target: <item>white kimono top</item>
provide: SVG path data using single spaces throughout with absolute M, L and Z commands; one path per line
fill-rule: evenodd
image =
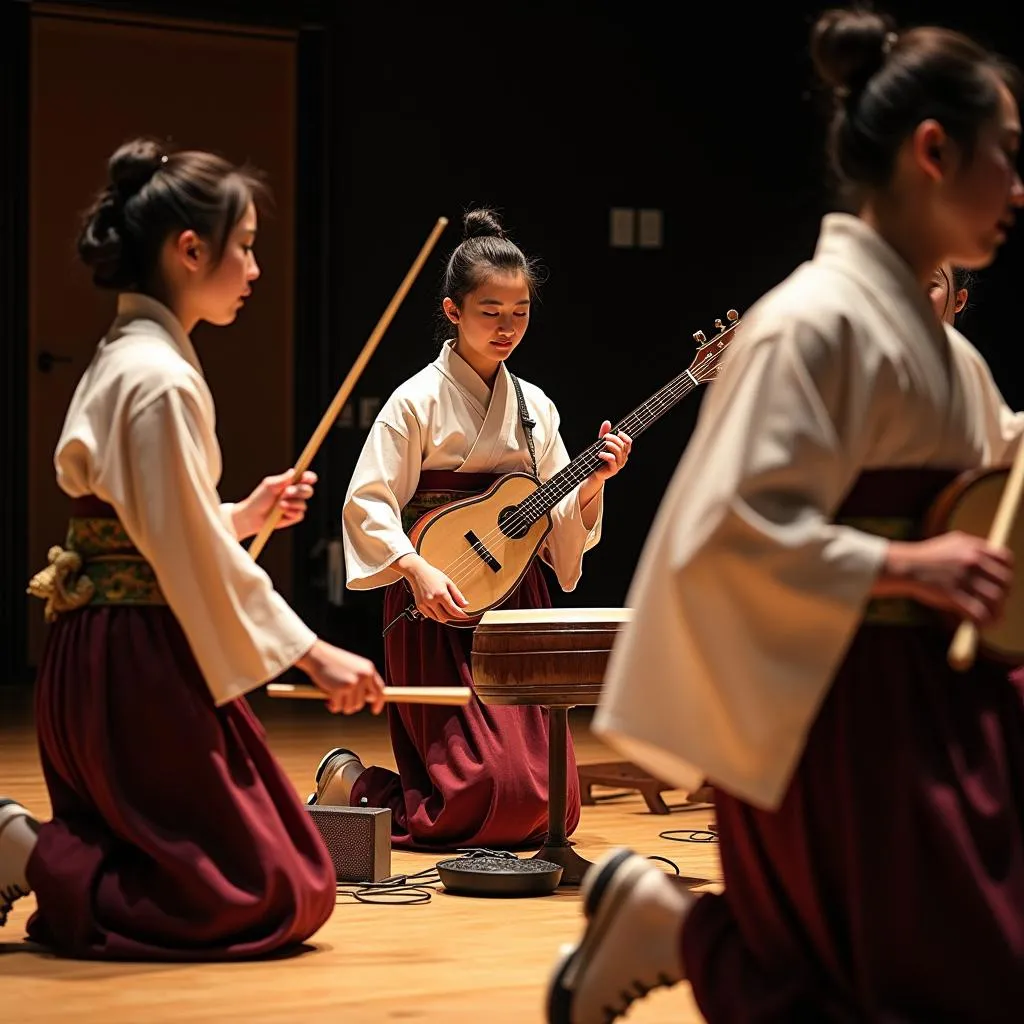
M 231 519 L 231 505 L 221 504 L 216 488 L 221 472 L 221 454 L 215 432 L 215 407 L 194 348 L 176 316 L 158 301 L 138 293 L 119 295 L 118 314 L 75 390 L 55 453 L 58 486 L 73 497 L 93 494 L 113 507 L 132 542 L 151 565 L 167 603 L 181 625 L 216 703 L 221 705 L 269 681 L 294 664 L 317 638 L 277 592 L 268 576 L 237 542 Z
M 347 586 L 357 591 L 384 586 L 403 578 L 391 565 L 397 559 L 416 550 L 402 528 L 401 511 L 416 492 L 421 471 L 458 471 L 468 473 L 532 472 L 514 385 L 503 363 L 492 388 L 457 354 L 451 340 L 444 344 L 438 358 L 394 391 L 371 427 L 350 482 L 342 516 Z M 551 509 L 552 527 L 540 551 L 565 591 L 572 591 L 582 574 L 582 555 L 600 540 L 603 508 L 603 489 L 594 500 L 599 503 L 595 523 L 589 530 L 584 527 L 577 486 Z M 540 479 L 544 482 L 571 461 L 559 433 L 559 415 L 552 401 L 538 387 L 519 379 L 529 413 L 537 425 L 532 429 Z
M 593 728 L 625 756 L 679 788 L 694 789 L 703 777 L 743 800 L 770 809 L 779 806 L 809 730 L 859 623 L 886 552 L 887 540 L 833 523 L 833 516 L 862 470 L 899 466 L 963 469 L 1012 460 L 1024 421 L 1007 408 L 981 355 L 956 330 L 940 323 L 921 285 L 898 254 L 864 222 L 848 214 L 826 216 L 814 257 L 759 301 L 744 318 L 724 358 L 724 373 L 709 389 L 696 428 L 655 517 L 627 599 L 634 613 L 613 650 Z

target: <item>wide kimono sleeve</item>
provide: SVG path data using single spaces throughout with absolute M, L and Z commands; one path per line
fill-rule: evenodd
M 627 600 L 634 614 L 614 648 L 593 728 L 613 746 L 657 776 L 691 791 L 704 779 L 756 805 L 772 808 L 780 802 L 819 706 L 857 628 L 886 553 L 887 541 L 830 521 L 860 471 L 868 439 L 884 424 L 884 404 L 895 396 L 881 359 L 872 366 L 844 325 L 807 323 L 791 313 L 764 321 L 736 340 L 721 379 L 712 385 L 695 432 L 658 511 Z
M 416 491 L 422 460 L 418 435 L 414 433 L 415 424 L 396 424 L 379 417 L 370 429 L 351 479 L 343 510 L 343 540 L 348 588 L 355 590 L 372 589 L 390 584 L 402 578 L 392 565 L 397 559 L 416 550 L 402 526 L 401 511 Z
M 317 638 L 278 593 L 267 575 L 242 548 L 227 523 L 209 467 L 211 451 L 216 442 L 199 398 L 186 387 L 169 387 L 132 412 L 124 427 L 123 444 L 111 445 L 99 470 L 104 491 L 123 496 L 117 511 L 127 533 L 154 570 L 159 586 L 184 632 L 217 705 L 223 704 L 273 679 L 301 658 Z
M 552 527 L 541 550 L 541 557 L 553 569 L 563 591 L 572 592 L 582 575 L 582 562 L 585 552 L 598 543 L 601 537 L 603 517 L 603 487 L 590 503 L 596 513 L 594 524 L 589 530 L 584 524 L 583 510 L 580 504 L 580 484 L 563 497 L 551 510 Z M 547 481 L 571 461 L 560 433 L 560 418 L 556 407 L 549 401 L 545 411 L 548 420 L 547 433 L 548 440 L 543 451 L 537 453 L 538 472 L 542 481 Z

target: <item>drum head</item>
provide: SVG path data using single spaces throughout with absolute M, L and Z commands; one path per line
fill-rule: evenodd
M 481 624 L 486 626 L 527 627 L 551 624 L 586 627 L 609 625 L 613 627 L 629 622 L 632 617 L 632 609 L 625 607 L 559 607 L 547 608 L 494 609 L 485 612 L 481 619 Z

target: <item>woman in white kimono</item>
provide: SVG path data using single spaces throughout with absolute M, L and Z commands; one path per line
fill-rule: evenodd
M 335 906 L 335 876 L 327 850 L 274 756 L 243 696 L 294 665 L 306 672 L 338 711 L 382 710 L 383 683 L 370 661 L 320 642 L 275 591 L 270 580 L 237 542 L 255 533 L 280 497 L 286 526 L 302 517 L 315 477 L 290 486 L 291 472 L 266 480 L 244 502 L 221 504 L 216 488 L 221 469 L 212 398 L 188 334 L 200 320 L 223 326 L 233 322 L 259 273 L 253 253 L 259 182 L 248 173 L 202 151 L 166 153 L 155 143 L 139 139 L 120 148 L 109 161 L 110 182 L 86 216 L 78 247 L 98 286 L 119 290 L 117 316 L 75 391 L 55 454 L 58 484 L 72 498 L 67 539 L 31 584 L 52 623 L 36 684 L 36 723 L 54 819 L 41 825 L 15 802 L 0 804 L 0 924 L 16 897 L 35 891 L 38 910 L 28 923 L 29 937 L 67 955 L 108 959 L 201 960 L 248 957 L 302 942 L 320 928 Z
M 584 880 L 584 938 L 567 950 L 548 987 L 548 1019 L 562 1024 L 612 1021 L 649 988 L 686 979 L 710 1022 L 1017 1021 L 1024 1003 L 1024 697 L 1004 667 L 982 655 L 965 675 L 948 668 L 946 615 L 984 625 L 1000 612 L 1012 576 L 1009 553 L 957 532 L 922 540 L 921 519 L 940 490 L 961 471 L 1012 460 L 1024 423 L 1007 409 L 979 352 L 936 315 L 927 295 L 934 268 L 945 261 L 970 268 L 991 262 L 1024 198 L 1015 164 L 1020 138 L 1016 72 L 966 38 L 935 27 L 897 33 L 876 13 L 833 11 L 821 15 L 811 37 L 815 65 L 836 94 L 831 153 L 858 213 L 826 215 L 814 256 L 747 313 L 654 523 L 627 601 L 635 613 L 612 657 L 593 728 L 628 758 L 685 789 L 706 775 L 714 786 L 725 893 L 695 897 L 646 859 L 622 849 L 609 852 Z
M 504 363 L 524 337 L 536 282 L 533 266 L 507 237 L 492 211 L 474 210 L 465 216 L 465 237 L 449 259 L 442 294 L 444 340 L 439 357 L 394 391 L 372 426 L 351 480 L 343 513 L 347 582 L 352 590 L 386 586 L 384 620 L 392 625 L 385 640 L 385 676 L 391 685 L 472 685 L 469 659 L 472 630 L 445 625 L 437 618 L 458 616 L 465 600 L 454 581 L 418 555 L 407 533 L 417 518 L 440 504 L 483 491 L 503 473 L 528 471 L 546 480 L 568 463 L 555 406 L 539 388 L 513 377 Z M 437 850 L 471 846 L 512 847 L 539 842 L 547 831 L 547 712 L 539 707 L 486 707 L 476 699 L 465 709 L 411 705 L 389 708 L 390 731 L 398 773 L 376 766 L 365 768 L 354 751 L 330 750 L 318 767 L 316 802 L 391 807 L 395 846 Z M 540 551 L 564 590 L 572 591 L 581 576 L 583 554 L 600 540 L 603 484 L 624 465 L 632 442 L 603 423 L 599 434 L 606 442 L 602 466 L 551 509 L 553 527 Z M 503 608 L 551 606 L 540 565 L 535 560 Z M 580 819 L 578 782 L 571 742 L 568 752 L 567 834 L 571 834 Z M 419 615 L 414 620 L 401 614 L 413 602 Z M 533 424 L 530 444 L 522 422 L 525 415 Z M 526 407 L 521 415 L 517 383 Z
M 968 300 L 971 274 L 961 267 L 954 267 L 947 262 L 935 269 L 928 290 L 928 295 L 937 316 L 941 321 L 952 325 L 956 323 Z M 708 826 L 711 830 L 717 830 L 717 823 L 713 819 Z

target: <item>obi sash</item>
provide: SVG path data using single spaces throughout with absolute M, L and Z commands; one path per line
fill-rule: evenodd
M 47 622 L 53 622 L 60 613 L 89 605 L 120 605 L 155 606 L 167 604 L 152 567 L 134 546 L 112 507 L 93 496 L 73 499 L 64 547 L 52 546 L 48 553 L 48 566 L 33 576 L 27 592 L 46 601 L 44 616 Z
M 924 539 L 923 525 L 931 506 L 942 490 L 958 476 L 961 470 L 907 467 L 866 470 L 860 474 L 835 516 L 836 523 L 891 540 L 912 541 Z M 869 623 L 888 625 L 931 625 L 937 622 L 935 612 L 917 602 L 907 598 L 872 598 L 865 609 L 864 620 Z
M 402 511 L 402 524 L 404 532 L 408 534 L 415 522 L 428 512 L 442 505 L 480 494 L 500 478 L 502 474 L 492 473 L 462 473 L 454 471 L 423 471 L 420 475 L 417 490 Z

